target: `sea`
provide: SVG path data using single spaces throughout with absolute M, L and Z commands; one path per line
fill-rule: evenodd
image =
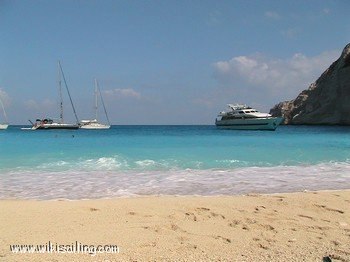
M 47 130 L 27 131 L 21 130 L 21 126 L 12 126 L 0 132 L 0 199 L 35 199 L 42 200 L 65 199 L 69 200 L 162 195 L 183 196 L 209 196 L 291 192 L 319 190 L 350 189 L 350 127 L 332 126 L 279 126 L 276 131 L 243 131 L 218 129 L 214 126 L 133 126 L 113 126 L 108 130 Z

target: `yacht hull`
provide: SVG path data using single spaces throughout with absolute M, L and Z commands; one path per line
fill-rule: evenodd
M 241 130 L 270 130 L 274 131 L 282 122 L 284 118 L 276 117 L 270 117 L 266 118 L 241 118 L 226 120 L 216 120 L 216 123 L 215 123 L 218 128 L 228 129 Z
M 8 128 L 8 124 L 0 124 L 0 130 L 4 130 Z
M 78 129 L 79 127 L 78 125 L 72 124 L 44 124 L 31 128 L 34 130 L 53 130 L 51 129 L 60 130 L 65 130 Z
M 88 124 L 80 126 L 81 129 L 93 130 L 100 129 L 109 129 L 110 127 L 110 125 L 96 124 Z

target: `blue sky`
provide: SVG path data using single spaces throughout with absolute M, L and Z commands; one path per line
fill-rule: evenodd
M 93 92 L 94 78 L 98 78 L 112 124 L 212 124 L 218 112 L 225 109 L 227 103 L 241 102 L 251 105 L 262 111 L 267 111 L 276 103 L 294 98 L 300 91 L 307 88 L 340 54 L 345 45 L 350 42 L 350 25 L 348 21 L 350 2 L 345 0 L 274 1 L 180 1 L 73 1 L 69 0 L 33 1 L 0 0 L 0 95 L 4 101 L 10 122 L 14 124 L 26 124 L 28 120 L 48 116 L 58 118 L 57 61 L 61 62 L 79 118 L 84 119 L 93 117 Z M 65 96 L 65 114 L 67 121 L 75 120 Z

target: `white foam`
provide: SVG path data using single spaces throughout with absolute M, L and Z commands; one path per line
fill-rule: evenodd
M 106 170 L 106 171 L 123 169 L 128 167 L 128 161 L 118 156 L 115 156 L 111 157 L 102 157 L 95 159 L 91 159 L 83 160 L 78 163 L 75 168 L 77 170 L 83 169 L 84 170 Z
M 232 159 L 225 159 L 223 160 L 216 160 L 217 163 L 237 163 L 242 162 L 240 160 Z
M 155 166 L 156 165 L 156 161 L 148 159 L 144 160 L 136 161 L 135 162 L 138 166 L 145 167 Z
M 142 195 L 228 195 L 250 193 L 269 193 L 311 190 L 342 189 L 350 187 L 350 162 L 338 162 L 322 163 L 315 165 L 283 166 L 271 167 L 246 167 L 231 169 L 208 169 L 204 170 L 196 169 L 149 170 L 145 169 L 141 171 L 133 169 L 123 170 L 116 168 L 120 163 L 125 164 L 117 158 L 100 158 L 96 160 L 85 160 L 92 165 L 100 165 L 101 169 L 68 170 L 59 172 L 53 171 L 48 172 L 43 170 L 11 171 L 0 175 L 0 198 L 57 199 L 61 198 L 70 199 L 83 199 L 116 197 Z M 158 164 L 142 160 L 141 165 Z M 111 170 L 106 170 L 112 166 Z
M 46 169 L 48 168 L 61 167 L 69 165 L 69 162 L 65 161 L 55 161 L 57 162 L 42 163 L 37 167 L 39 168 Z

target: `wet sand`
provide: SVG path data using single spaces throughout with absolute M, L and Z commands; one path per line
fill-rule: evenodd
M 154 197 L 122 198 L 106 200 L 53 201 L 7 200 L 0 200 L 0 261 L 175 261 L 320 261 L 327 256 L 334 261 L 350 261 L 350 190 L 306 192 L 266 195 L 253 194 L 244 196 L 196 197 Z M 70 245 L 77 242 L 88 245 L 117 245 L 120 253 L 110 254 L 59 254 L 55 253 L 29 254 L 15 254 L 10 251 L 10 244 L 46 244 L 50 241 L 54 245 Z

